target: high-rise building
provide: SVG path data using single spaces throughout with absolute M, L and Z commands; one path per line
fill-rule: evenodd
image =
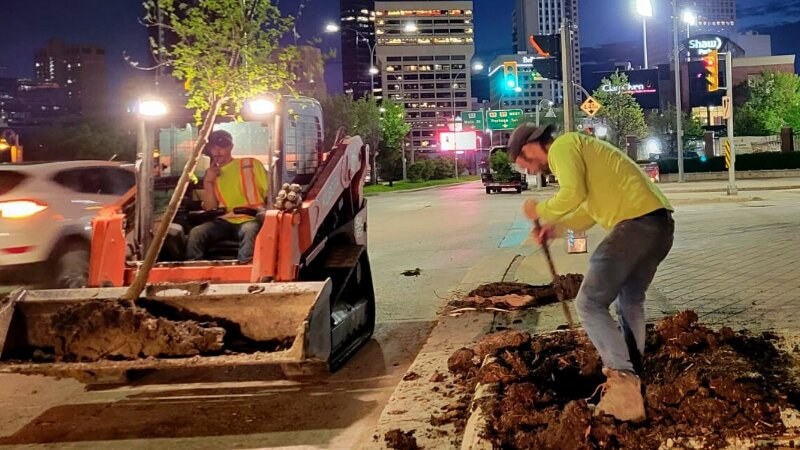
M 369 72 L 375 63 L 373 51 L 375 44 L 375 0 L 340 0 L 340 8 L 343 86 L 345 93 L 351 94 L 356 98 L 362 98 L 373 89 L 380 86 L 380 79 L 377 75 Z
M 703 34 L 713 34 L 728 37 L 732 37 L 735 32 L 736 19 L 735 10 L 735 0 L 674 0 L 672 1 L 653 1 L 653 16 L 647 19 L 647 47 L 648 61 L 651 66 L 669 63 L 672 59 L 673 35 L 674 31 L 673 14 L 673 1 L 678 1 L 678 10 L 681 17 L 686 12 L 692 12 L 696 18 L 696 24 L 690 25 L 681 20 L 679 24 L 678 36 L 681 43 L 689 36 L 695 36 Z
M 471 61 L 474 55 L 473 1 L 442 0 L 438 1 L 377 1 L 375 5 L 377 48 L 384 97 L 404 103 L 406 111 L 406 120 L 412 124 L 411 146 L 416 151 L 438 151 L 438 133 L 454 123 L 461 112 L 471 110 Z
M 512 36 L 514 53 L 525 51 L 536 54 L 536 49 L 531 42 L 531 36 L 543 38 L 560 35 L 561 26 L 564 18 L 570 20 L 574 26 L 578 24 L 578 0 L 517 0 L 512 16 Z M 573 77 L 576 84 L 581 84 L 581 63 L 579 29 L 573 33 Z
M 50 39 L 46 47 L 35 50 L 34 68 L 36 80 L 40 82 L 56 83 L 67 91 L 70 112 L 88 116 L 101 116 L 107 113 L 107 103 L 108 95 L 106 59 L 104 49 L 80 44 L 75 45 L 66 43 L 60 40 Z

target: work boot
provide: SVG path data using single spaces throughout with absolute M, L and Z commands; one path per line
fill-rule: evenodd
M 635 423 L 644 421 L 646 417 L 640 379 L 633 372 L 603 368 L 603 374 L 608 378 L 602 389 L 601 398 L 595 409 L 595 415 L 608 414 L 621 421 L 629 421 Z

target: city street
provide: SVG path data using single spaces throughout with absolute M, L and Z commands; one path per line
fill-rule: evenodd
M 369 248 L 378 300 L 378 326 L 375 337 L 343 370 L 318 383 L 303 384 L 262 379 L 257 370 L 228 370 L 217 373 L 162 373 L 149 375 L 133 385 L 89 390 L 75 381 L 0 375 L 0 443 L 4 449 L 49 444 L 63 448 L 360 448 L 370 444 L 384 408 L 427 339 L 448 296 L 486 281 L 515 280 L 543 283 L 548 277 L 541 255 L 527 240 L 529 230 L 519 208 L 524 197 L 552 195 L 554 189 L 513 194 L 486 195 L 481 185 L 475 182 L 451 187 L 370 197 Z M 674 249 L 656 278 L 648 306 L 650 319 L 687 307 L 696 310 L 703 321 L 751 329 L 796 327 L 800 316 L 800 252 L 800 190 L 745 191 L 735 199 L 713 192 L 691 192 L 691 184 L 666 189 L 676 206 L 677 234 Z M 587 255 L 566 255 L 558 242 L 555 265 L 564 272 L 582 270 Z M 603 230 L 593 230 L 589 237 L 592 247 L 599 243 Z M 401 272 L 420 268 L 420 276 L 404 276 Z

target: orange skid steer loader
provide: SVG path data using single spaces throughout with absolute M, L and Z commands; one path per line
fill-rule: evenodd
M 33 362 L 32 354 L 49 354 L 55 346 L 51 323 L 54 315 L 61 308 L 90 301 L 118 301 L 135 277 L 144 255 L 140 239 L 131 239 L 135 234 L 148 236 L 154 220 L 153 193 L 161 188 L 174 189 L 177 177 L 152 180 L 147 178 L 148 171 L 140 169 L 139 186 L 118 203 L 100 211 L 93 223 L 89 286 L 84 289 L 16 291 L 0 305 L 0 372 L 9 372 L 74 377 L 86 382 L 124 382 L 128 375 L 167 368 L 269 365 L 288 376 L 337 369 L 371 337 L 375 322 L 375 299 L 367 248 L 367 212 L 363 189 L 368 163 L 368 149 L 359 136 L 340 139 L 331 151 L 323 151 L 322 111 L 318 101 L 303 97 L 286 99 L 272 126 L 272 149 L 263 146 L 269 169 L 272 196 L 261 211 L 251 211 L 263 223 L 256 239 L 253 260 L 245 263 L 236 260 L 237 242 L 219 242 L 209 252 L 211 261 L 184 261 L 181 256 L 188 230 L 221 214 L 202 210 L 195 185 L 189 186 L 158 261 L 150 273 L 146 290 L 135 304 L 156 316 L 215 323 L 223 328 L 245 346 L 193 357 L 161 357 L 130 360 L 56 361 Z M 273 209 L 274 195 L 285 182 L 302 186 L 302 204 L 294 210 Z M 274 342 L 286 343 L 279 348 L 271 347 Z

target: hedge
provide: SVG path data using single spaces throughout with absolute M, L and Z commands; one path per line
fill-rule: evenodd
M 736 156 L 736 170 L 742 171 L 755 170 L 777 170 L 800 169 L 800 152 L 769 152 L 767 153 L 744 154 Z M 722 156 L 708 158 L 705 162 L 698 158 L 684 159 L 684 169 L 686 173 L 709 172 L 722 172 L 727 170 L 725 166 L 725 158 Z M 656 160 L 659 166 L 660 173 L 664 174 L 673 173 L 678 173 L 678 163 L 676 158 Z

